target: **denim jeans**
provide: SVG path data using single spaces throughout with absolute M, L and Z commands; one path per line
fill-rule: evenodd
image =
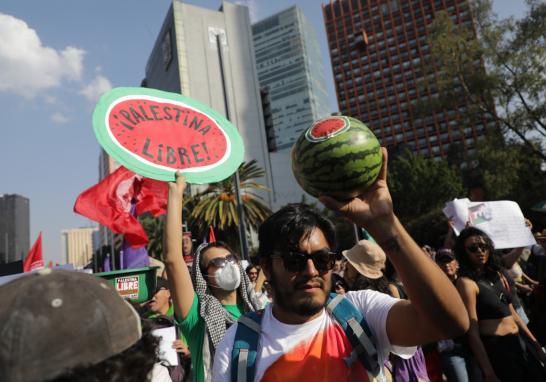
M 449 351 L 440 353 L 443 371 L 448 382 L 482 382 L 481 372 L 475 360 L 470 357 L 465 357 L 464 353 Z

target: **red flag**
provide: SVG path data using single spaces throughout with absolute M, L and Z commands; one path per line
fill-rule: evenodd
M 166 213 L 168 194 L 168 187 L 166 182 L 151 179 L 137 176 L 135 183 L 136 203 L 136 216 L 139 216 L 146 212 L 150 213 L 154 216 L 158 216 Z
M 44 264 L 42 254 L 42 234 L 40 231 L 39 235 L 26 257 L 23 264 L 23 272 L 29 272 L 35 269 L 43 268 Z
M 133 246 L 141 246 L 148 244 L 148 238 L 143 228 L 135 217 L 139 215 L 145 212 L 150 212 L 156 216 L 166 211 L 167 191 L 167 183 L 144 178 L 122 167 L 119 168 L 100 182 L 81 193 L 78 197 L 74 206 L 74 212 L 78 213 L 111 229 L 113 232 L 123 234 L 128 242 Z M 131 213 L 131 200 L 135 203 L 137 212 L 136 216 Z
M 213 243 L 216 242 L 214 231 L 212 225 L 210 225 L 209 228 L 209 236 L 208 241 L 209 243 Z

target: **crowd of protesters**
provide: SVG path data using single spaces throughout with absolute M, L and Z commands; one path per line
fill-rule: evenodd
M 386 154 L 379 179 L 366 193 L 344 202 L 325 196 L 319 198 L 325 206 L 340 213 L 371 234 L 374 240 L 361 240 L 353 247 L 338 252 L 333 223 L 305 204 L 290 204 L 270 216 L 259 228 L 258 262 L 248 265 L 225 243 L 217 241 L 194 247 L 190 236 L 182 232 L 182 209 L 186 181 L 181 175 L 169 185 L 163 260 L 165 269 L 150 300 L 140 305 L 126 303 L 103 279 L 77 272 L 45 270 L 23 277 L 0 287 L 3 303 L 0 309 L 0 380 L 5 381 L 291 381 L 523 381 L 545 381 L 546 301 L 546 234 L 538 235 L 535 247 L 496 251 L 489 235 L 469 225 L 440 248 L 417 245 L 396 217 L 386 181 Z M 178 356 L 178 365 L 170 365 L 159 358 L 157 338 L 151 335 L 152 329 L 174 327 L 177 333 L 172 345 Z

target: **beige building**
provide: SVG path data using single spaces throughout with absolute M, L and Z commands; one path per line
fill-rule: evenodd
M 97 226 L 96 227 L 80 228 L 68 229 L 61 231 L 62 248 L 66 263 L 72 264 L 77 268 L 85 267 L 91 261 L 94 247 L 93 242 L 93 237 L 98 230 Z

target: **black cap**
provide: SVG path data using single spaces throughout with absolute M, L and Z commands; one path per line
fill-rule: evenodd
M 456 259 L 451 249 L 444 248 L 437 251 L 435 258 L 436 262 L 443 262 L 445 263 L 450 262 Z
M 156 287 L 155 292 L 157 292 L 162 289 L 170 290 L 169 289 L 169 284 L 168 280 L 164 279 L 165 278 L 158 277 L 156 281 Z

